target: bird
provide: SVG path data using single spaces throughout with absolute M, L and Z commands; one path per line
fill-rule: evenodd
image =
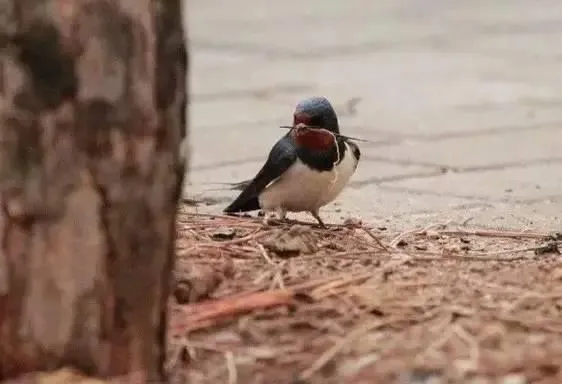
M 340 135 L 339 121 L 335 110 L 327 98 L 322 96 L 314 96 L 301 100 L 296 104 L 293 115 L 293 123 L 290 130 L 274 144 L 265 163 L 252 180 L 243 184 L 244 189 L 222 212 L 229 214 L 261 210 L 265 213 L 264 218 L 265 222 L 273 214 L 277 213 L 279 220 L 285 221 L 287 212 L 309 212 L 321 227 L 326 227 L 319 214 L 320 208 L 333 201 L 341 193 L 356 170 L 361 156 L 360 150 L 357 144 L 347 137 Z

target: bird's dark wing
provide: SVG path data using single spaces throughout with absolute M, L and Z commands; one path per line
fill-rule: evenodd
M 292 138 L 287 134 L 276 143 L 272 149 L 264 165 L 257 174 L 234 201 L 227 207 L 223 211 L 227 213 L 244 212 L 260 209 L 258 199 L 259 194 L 265 189 L 267 185 L 276 179 L 292 165 L 297 160 L 297 152 L 295 144 Z
M 249 180 L 246 180 L 234 183 L 230 183 L 230 189 L 233 190 L 238 190 L 243 191 L 253 180 L 251 179 L 247 179 Z

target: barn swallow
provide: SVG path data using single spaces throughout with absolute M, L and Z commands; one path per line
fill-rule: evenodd
M 361 154 L 358 146 L 348 138 L 340 135 L 340 131 L 337 114 L 328 100 L 323 97 L 311 97 L 299 102 L 295 107 L 291 129 L 273 146 L 265 163 L 254 178 L 247 184 L 239 195 L 229 206 L 224 209 L 224 213 L 235 213 L 246 212 L 260 209 L 264 211 L 266 221 L 270 213 L 277 213 L 280 220 L 284 220 L 287 212 L 310 212 L 322 227 L 326 227 L 319 215 L 319 209 L 334 200 L 342 191 L 356 170 Z

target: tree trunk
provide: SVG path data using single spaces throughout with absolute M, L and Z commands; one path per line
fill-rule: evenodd
M 141 382 L 164 379 L 167 300 L 172 267 L 175 215 L 184 175 L 184 163 L 179 152 L 186 126 L 186 88 L 187 56 L 182 25 L 181 0 L 0 0 L 0 378 L 14 377 L 25 372 L 55 369 L 69 364 L 90 375 L 106 377 L 135 373 Z

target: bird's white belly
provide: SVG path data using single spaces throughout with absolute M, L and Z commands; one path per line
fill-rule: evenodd
M 281 209 L 294 212 L 305 211 L 315 212 L 321 207 L 334 200 L 342 191 L 355 171 L 357 162 L 349 146 L 343 160 L 331 171 L 320 172 L 312 169 L 298 159 L 283 175 L 269 185 L 260 196 L 259 200 L 261 208 L 267 211 Z

